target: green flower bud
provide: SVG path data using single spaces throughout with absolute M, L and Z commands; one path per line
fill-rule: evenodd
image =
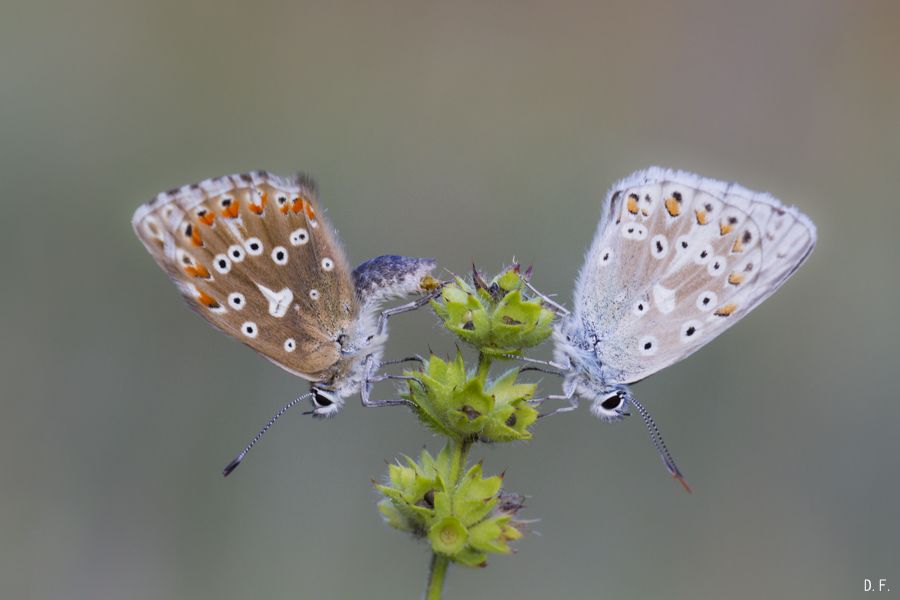
M 511 369 L 492 382 L 488 382 L 486 372 L 467 373 L 461 353 L 457 352 L 455 360 L 446 362 L 433 355 L 428 360 L 421 371 L 412 371 L 405 374 L 415 378 L 408 381 L 408 392 L 404 397 L 411 401 L 418 416 L 430 429 L 457 440 L 478 440 L 486 442 L 502 442 L 532 439 L 532 435 L 529 429 L 537 419 L 538 413 L 528 402 L 536 390 L 536 384 L 516 383 L 518 369 Z
M 454 465 L 450 443 L 435 458 L 424 450 L 417 461 L 407 457 L 389 466 L 387 483 L 374 486 L 383 496 L 378 508 L 388 524 L 428 540 L 433 551 L 466 566 L 485 566 L 488 554 L 512 552 L 508 544 L 522 538 L 522 523 L 514 520 L 514 516 L 522 506 L 522 496 L 501 491 L 502 478 L 498 476 L 484 477 L 481 464 L 475 464 L 462 475 L 455 487 L 449 487 L 444 483 L 451 480 Z
M 514 265 L 487 283 L 476 270 L 473 274 L 473 285 L 458 277 L 442 289 L 441 296 L 430 303 L 447 329 L 488 356 L 499 356 L 518 353 L 524 348 L 537 346 L 551 334 L 554 312 L 544 307 L 540 300 L 528 297 L 525 283 L 526 277 L 520 274 L 518 265 Z

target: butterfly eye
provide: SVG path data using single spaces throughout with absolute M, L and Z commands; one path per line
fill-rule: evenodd
M 603 399 L 597 398 L 594 402 L 591 408 L 592 413 L 604 421 L 615 421 L 621 419 L 628 414 L 624 411 L 627 400 L 626 391 L 616 390 L 613 394 Z
M 311 289 L 309 292 L 309 297 L 314 301 L 318 300 L 320 296 L 320 295 L 319 291 L 315 289 Z
M 307 230 L 303 228 L 299 228 L 290 233 L 290 243 L 294 246 L 299 246 L 308 243 L 309 239 L 309 235 Z
M 241 330 L 244 335 L 249 338 L 256 338 L 258 334 L 258 329 L 255 323 L 251 321 L 246 321 L 241 326 Z
M 289 353 L 293 352 L 296 348 L 296 341 L 292 338 L 288 338 L 283 345 L 284 350 Z
M 334 266 L 334 262 L 329 258 L 327 257 L 322 259 L 321 263 L 322 267 L 325 271 L 329 271 L 333 270 Z
M 318 408 L 322 408 L 331 406 L 334 404 L 333 400 L 326 396 L 324 393 L 317 389 L 313 390 L 314 395 L 312 400 L 314 405 Z
M 623 403 L 623 397 L 617 393 L 601 402 L 600 406 L 605 410 L 612 411 L 620 407 Z

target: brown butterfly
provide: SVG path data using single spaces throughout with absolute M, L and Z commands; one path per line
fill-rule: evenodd
M 429 274 L 436 266 L 435 260 L 389 255 L 368 260 L 351 271 L 340 241 L 318 205 L 316 184 L 303 174 L 291 179 L 259 171 L 211 179 L 165 192 L 136 209 L 132 222 L 134 230 L 161 268 L 167 273 L 190 305 L 215 327 L 240 340 L 282 368 L 311 382 L 310 392 L 283 406 L 223 474 L 228 475 L 257 441 L 285 411 L 306 398 L 312 398 L 312 416 L 325 417 L 336 415 L 347 398 L 369 381 L 372 365 L 379 365 L 387 337 L 387 317 L 424 305 L 439 285 Z M 380 310 L 385 301 L 423 292 L 416 301 L 387 310 Z M 371 401 L 365 393 L 362 402 L 368 406 L 381 406 L 399 401 Z

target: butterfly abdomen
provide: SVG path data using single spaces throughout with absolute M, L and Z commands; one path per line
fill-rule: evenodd
M 357 295 L 361 303 L 365 305 L 379 304 L 384 301 L 410 295 L 422 291 L 422 280 L 436 268 L 436 260 L 429 258 L 417 258 L 395 255 L 383 255 L 364 262 L 354 269 L 352 275 Z

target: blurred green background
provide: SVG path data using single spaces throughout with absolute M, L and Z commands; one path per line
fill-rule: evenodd
M 310 172 L 354 262 L 387 252 L 438 257 L 442 266 L 461 273 L 475 260 L 491 272 L 514 256 L 536 268 L 535 283 L 567 301 L 608 185 L 650 163 L 682 168 L 766 190 L 800 207 L 819 225 L 819 246 L 809 262 L 774 298 L 698 354 L 636 386 L 696 492 L 689 497 L 665 474 L 638 419 L 607 426 L 582 411 L 541 422 L 530 444 L 476 449 L 490 473 L 507 469 L 507 488 L 532 495 L 525 516 L 540 519 L 515 556 L 494 558 L 487 570 L 452 570 L 447 598 L 845 598 L 863 596 L 863 580 L 883 578 L 900 594 L 900 506 L 897 370 L 900 233 L 900 4 L 891 1 L 492 3 L 64 2 L 4 1 L 0 10 L 0 140 L 2 307 L 0 454 L 0 597 L 12 599 L 415 598 L 422 592 L 427 566 L 425 548 L 382 524 L 371 485 L 392 457 L 438 444 L 405 409 L 365 410 L 353 399 L 339 418 L 322 423 L 289 414 L 228 481 L 219 471 L 278 406 L 308 387 L 193 315 L 130 231 L 133 208 L 162 189 L 221 174 L 258 168 Z M 426 310 L 395 320 L 387 355 L 452 350 L 454 342 Z

